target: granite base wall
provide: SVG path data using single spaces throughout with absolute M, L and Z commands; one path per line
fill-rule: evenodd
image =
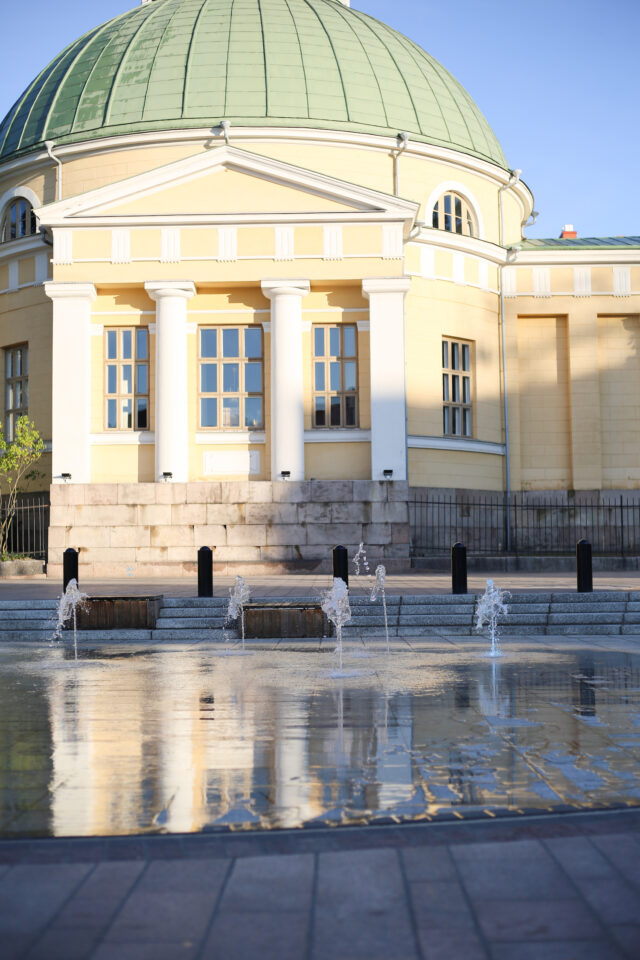
M 143 578 L 195 576 L 197 567 L 197 549 L 208 545 L 213 551 L 214 573 L 330 572 L 331 549 L 342 543 L 352 556 L 363 541 L 371 564 L 383 563 L 391 573 L 410 570 L 410 539 L 408 509 L 408 484 L 400 482 L 339 481 L 273 482 L 248 482 L 101 484 L 56 484 L 51 487 L 48 576 L 57 579 L 62 576 L 62 553 L 70 546 L 80 550 L 80 575 L 89 578 Z

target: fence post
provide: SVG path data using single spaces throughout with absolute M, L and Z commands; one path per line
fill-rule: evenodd
M 577 542 L 576 549 L 577 579 L 577 592 L 593 592 L 592 564 L 592 549 L 591 544 L 587 539 L 582 539 Z
M 198 597 L 213 597 L 213 579 L 212 560 L 213 556 L 211 548 L 207 546 L 203 546 L 198 551 L 197 557 L 198 577 Z
M 78 571 L 79 565 L 79 551 L 72 548 L 67 548 L 63 554 L 63 592 L 65 592 L 70 581 L 74 579 L 78 582 L 79 575 Z
M 333 550 L 333 576 L 338 579 L 342 579 L 348 588 L 348 554 L 347 550 L 344 546 L 338 545 Z
M 453 545 L 451 552 L 452 594 L 467 594 L 467 553 L 465 544 L 458 542 Z

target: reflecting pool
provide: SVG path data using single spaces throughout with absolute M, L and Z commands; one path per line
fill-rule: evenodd
M 14 645 L 0 650 L 0 835 L 5 837 L 114 835 L 147 832 L 192 832 L 214 829 L 287 828 L 313 824 L 359 824 L 390 818 L 394 821 L 492 815 L 566 807 L 580 809 L 623 803 L 640 804 L 640 655 L 570 646 L 558 652 L 510 643 L 502 660 L 486 659 L 477 644 L 430 643 L 412 652 L 407 646 L 388 655 L 381 646 L 346 650 L 344 678 L 336 679 L 330 645 L 317 642 L 307 648 L 254 644 L 248 657 L 224 657 L 215 646 L 144 648 L 127 644 L 82 649 L 76 664 L 72 650 L 59 646 Z

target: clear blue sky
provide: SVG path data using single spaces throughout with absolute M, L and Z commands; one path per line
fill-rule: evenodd
M 510 166 L 523 169 L 523 177 L 533 191 L 540 218 L 527 235 L 540 237 L 557 236 L 564 223 L 573 223 L 581 236 L 640 235 L 640 191 L 636 180 L 640 155 L 640 53 L 640 0 L 538 0 L 534 3 L 497 0 L 352 0 L 353 6 L 384 21 L 414 39 L 457 77 L 481 107 L 501 142 Z M 2 18 L 3 51 L 0 63 L 0 116 L 5 113 L 34 76 L 67 44 L 87 30 L 134 6 L 139 0 L 31 0 L 4 0 Z

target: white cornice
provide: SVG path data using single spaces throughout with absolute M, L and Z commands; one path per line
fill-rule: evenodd
M 93 446 L 130 445 L 147 445 L 155 443 L 155 434 L 150 431 L 116 431 L 109 432 L 89 434 L 89 445 Z
M 407 238 L 419 208 L 418 204 L 306 169 L 232 147 L 221 146 L 118 182 L 42 207 L 39 212 L 40 223 L 49 226 L 69 225 L 70 220 L 82 225 L 108 224 L 113 225 L 127 225 L 145 223 L 187 223 L 242 222 L 237 215 L 204 214 L 164 216 L 108 216 L 108 208 L 116 204 L 158 192 L 166 188 L 191 181 L 218 170 L 227 169 L 263 179 L 300 191 L 346 205 L 347 209 L 331 213 L 287 214 L 245 214 L 250 222 L 280 222 L 290 220 L 316 221 L 364 219 L 403 222 Z
M 265 444 L 266 440 L 266 436 L 264 432 L 258 431 L 240 431 L 218 432 L 213 431 L 209 432 L 197 432 L 195 441 L 197 445 L 222 445 Z
M 565 248 L 543 248 L 535 250 L 518 251 L 516 259 L 512 262 L 512 266 L 590 264 L 595 265 L 620 264 L 640 264 L 640 248 L 633 249 L 621 248 L 602 249 L 598 248 L 576 250 Z
M 442 249 L 449 252 L 456 251 L 488 260 L 496 264 L 506 264 L 508 255 L 507 250 L 491 242 L 474 238 L 451 233 L 447 231 L 434 228 L 422 228 L 419 234 L 411 238 L 411 243 L 428 245 L 438 249 Z
M 38 234 L 28 237 L 26 237 L 0 244 L 0 261 L 12 257 L 18 258 L 31 254 L 35 251 L 39 251 L 51 249 L 49 245 L 44 243 L 40 235 Z
M 431 449 L 478 453 L 505 456 L 505 444 L 481 441 L 471 439 L 409 435 L 408 440 L 408 447 L 416 449 Z
M 362 429 L 338 428 L 333 429 L 316 429 L 304 431 L 304 443 L 334 443 L 339 442 L 343 443 L 366 442 L 371 442 L 371 431 Z

